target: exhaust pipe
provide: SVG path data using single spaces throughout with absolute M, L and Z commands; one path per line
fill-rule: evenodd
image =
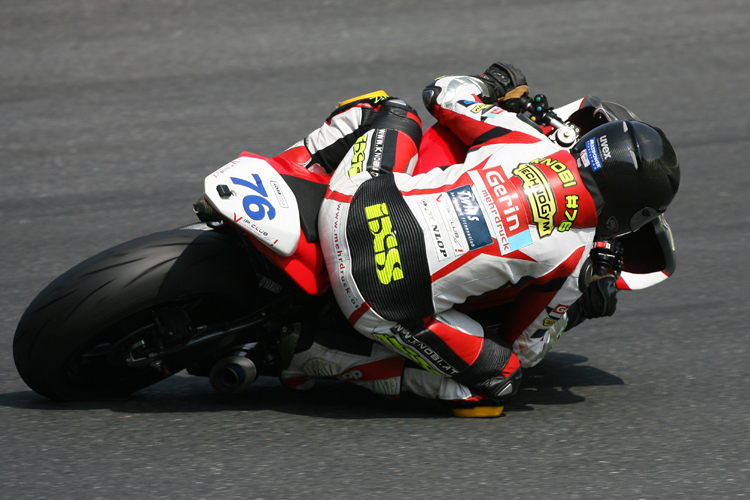
M 212 368 L 209 377 L 212 385 L 218 392 L 228 394 L 235 394 L 245 391 L 256 379 L 258 375 L 258 371 L 255 363 L 245 356 L 233 355 L 220 359 Z

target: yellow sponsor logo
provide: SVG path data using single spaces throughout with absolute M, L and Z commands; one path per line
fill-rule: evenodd
M 548 317 L 549 318 L 545 318 L 543 322 L 543 326 L 548 327 L 550 327 L 554 325 L 558 320 L 559 319 L 556 319 Z
M 567 220 L 561 222 L 558 228 L 559 231 L 562 232 L 568 231 L 572 226 L 576 219 L 579 206 L 579 195 L 566 195 L 566 209 L 564 213 Z
M 363 171 L 363 166 L 365 157 L 365 153 L 367 142 L 367 135 L 364 135 L 357 139 L 357 140 L 353 146 L 354 154 L 352 160 L 351 166 L 348 170 L 348 176 L 351 177 L 360 173 Z
M 528 201 L 532 214 L 532 220 L 536 225 L 540 238 L 550 235 L 554 229 L 554 219 L 557 209 L 554 194 L 548 181 L 539 168 L 533 165 L 527 164 L 521 164 L 513 170 L 513 174 L 520 178 L 523 183 L 524 193 Z
M 413 361 L 423 369 L 435 373 L 440 373 L 429 365 L 424 359 L 419 356 L 416 352 L 401 344 L 392 336 L 381 334 L 372 334 L 386 345 L 389 345 L 399 350 L 404 353 Z
M 557 160 L 549 158 L 544 158 L 535 160 L 531 163 L 546 165 L 556 173 L 562 182 L 564 189 L 578 185 L 574 175 L 565 164 Z
M 378 278 L 382 284 L 387 285 L 393 281 L 403 279 L 404 275 L 400 258 L 396 236 L 392 232 L 392 224 L 387 205 L 383 202 L 365 207 L 365 214 L 368 221 L 368 226 L 370 231 L 374 238 L 373 243 L 375 254 L 376 269 Z
M 485 110 L 492 107 L 492 105 L 486 104 L 478 104 L 469 110 L 471 111 L 469 112 L 476 114 L 480 113 Z

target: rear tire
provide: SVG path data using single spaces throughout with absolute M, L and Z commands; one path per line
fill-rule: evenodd
M 169 309 L 187 317 L 191 323 L 197 325 L 237 318 L 248 312 L 253 301 L 256 280 L 250 261 L 236 237 L 210 230 L 180 229 L 153 234 L 113 247 L 79 264 L 52 282 L 32 302 L 19 322 L 13 346 L 15 364 L 23 380 L 37 393 L 55 400 L 80 400 L 129 394 L 161 380 L 185 366 L 168 366 L 164 371 L 148 366 L 130 366 L 122 362 L 113 363 L 111 352 L 116 343 L 129 335 L 137 337 L 139 330 L 154 322 L 154 311 Z M 203 356 L 207 355 L 205 347 L 192 355 Z

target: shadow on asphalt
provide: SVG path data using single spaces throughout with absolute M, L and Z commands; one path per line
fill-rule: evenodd
M 358 386 L 337 381 L 319 380 L 311 391 L 292 391 L 282 386 L 276 378 L 262 377 L 256 381 L 248 392 L 237 395 L 223 395 L 214 391 L 206 378 L 177 375 L 128 397 L 80 402 L 53 402 L 31 391 L 0 394 L 0 406 L 34 410 L 67 411 L 104 409 L 127 413 L 170 413 L 238 411 L 272 411 L 313 417 L 343 419 L 404 418 L 448 418 L 452 415 L 441 404 L 406 393 L 397 401 L 382 398 Z M 562 353 L 549 353 L 541 364 L 525 371 L 521 389 L 506 407 L 506 412 L 531 411 L 538 405 L 564 405 L 580 403 L 586 399 L 570 390 L 575 387 L 624 385 L 623 380 L 595 367 L 581 364 L 588 360 L 584 356 Z

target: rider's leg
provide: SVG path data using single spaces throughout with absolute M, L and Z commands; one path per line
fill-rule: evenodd
M 309 325 L 296 324 L 287 326 L 281 341 L 280 350 L 283 366 L 280 379 L 287 387 L 304 390 L 311 388 L 316 379 L 333 378 L 354 382 L 384 396 L 397 397 L 400 392 L 400 378 L 403 372 L 404 360 L 394 355 L 389 350 L 362 337 L 351 336 L 317 329 Z
M 431 283 L 427 266 L 422 229 L 395 185 L 393 175 L 373 177 L 363 174 L 347 176 L 347 159 L 332 178 L 318 219 L 320 239 L 333 292 L 343 313 L 361 334 L 378 341 L 427 370 L 448 377 L 470 389 L 474 404 L 490 404 L 500 408 L 518 389 L 520 382 L 520 362 L 504 340 L 485 335 L 480 324 L 453 309 L 435 314 Z
M 422 369 L 386 347 L 363 337 L 354 337 L 315 329 L 309 326 L 289 325 L 281 342 L 281 353 L 284 368 L 280 380 L 289 387 L 304 390 L 312 387 L 316 379 L 333 378 L 354 383 L 381 395 L 395 399 L 403 392 L 411 392 L 425 398 L 460 403 L 472 401 L 473 394 L 469 389 L 448 377 Z
M 458 406 L 485 405 L 503 406 L 519 389 L 521 378 L 520 361 L 510 346 L 501 339 L 483 330 L 480 324 L 456 310 L 447 310 L 435 315 L 422 324 L 408 327 L 376 318 L 377 314 L 370 310 L 360 317 L 355 326 L 360 331 L 407 357 L 426 371 L 449 377 L 470 390 L 470 396 L 462 398 L 466 404 Z
M 421 122 L 416 111 L 403 101 L 388 96 L 381 91 L 344 102 L 327 118 L 322 126 L 312 132 L 305 138 L 277 157 L 306 167 L 320 173 L 332 173 L 341 162 L 346 154 L 354 147 L 363 159 L 368 158 L 386 170 L 411 173 L 416 162 L 411 160 L 417 155 L 421 138 Z M 362 138 L 367 132 L 375 129 L 382 130 L 379 146 L 375 147 Z

